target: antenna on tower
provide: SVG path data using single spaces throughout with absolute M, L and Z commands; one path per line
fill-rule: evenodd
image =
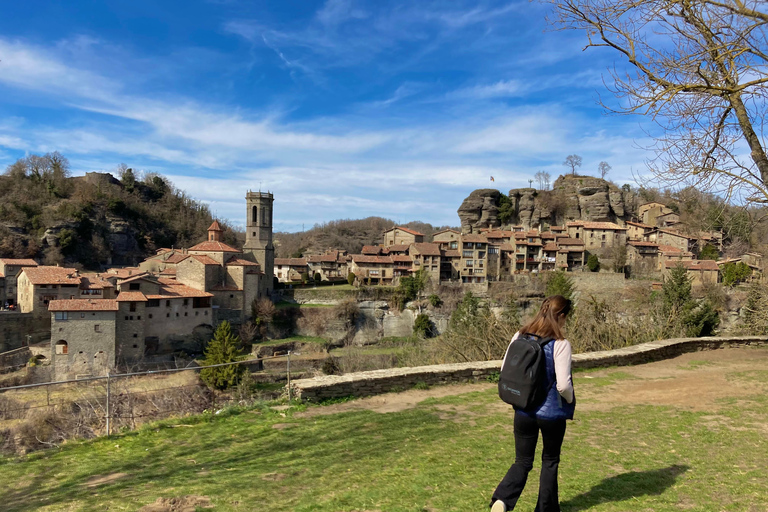
M 260 180 L 260 184 L 259 191 L 261 193 L 262 182 Z

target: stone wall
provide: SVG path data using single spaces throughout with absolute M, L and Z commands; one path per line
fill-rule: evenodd
M 42 341 L 50 338 L 50 321 L 41 322 L 39 318 L 35 318 L 32 314 L 16 312 L 0 312 L 0 352 L 4 352 L 15 349 L 27 344 L 27 335 L 31 336 L 31 343 Z
M 9 372 L 26 365 L 29 360 L 33 355 L 28 347 L 23 347 L 17 349 L 1 353 L 0 354 L 0 374 Z
M 483 381 L 500 370 L 501 360 L 379 370 L 356 373 L 339 376 L 325 376 L 308 379 L 301 379 L 292 382 L 296 395 L 304 400 L 313 401 L 350 396 L 367 396 L 406 389 L 420 383 L 431 385 L 459 382 Z M 706 337 L 702 338 L 685 338 L 656 341 L 615 350 L 577 354 L 573 356 L 573 368 L 590 368 L 639 364 L 673 357 L 689 352 L 737 346 L 768 346 L 768 337 L 733 337 L 727 338 Z

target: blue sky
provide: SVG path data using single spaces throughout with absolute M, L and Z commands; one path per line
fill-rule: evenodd
M 546 22 L 547 6 L 529 1 L 445 2 L 326 0 L 237 1 L 76 0 L 5 2 L 0 20 L 0 168 L 27 154 L 58 150 L 70 159 L 74 174 L 113 170 L 121 161 L 136 169 L 163 173 L 190 195 L 208 203 L 216 215 L 240 225 L 244 219 L 244 193 L 251 188 L 275 192 L 275 229 L 293 231 L 329 220 L 377 215 L 403 222 L 419 220 L 439 225 L 458 225 L 456 210 L 472 189 L 491 187 L 504 191 L 525 186 L 538 170 L 561 175 L 565 157 L 575 152 L 584 158 L 581 173 L 596 175 L 599 161 L 607 161 L 613 168 L 609 176 L 618 183 L 632 182 L 632 173 L 644 172 L 646 133 L 643 118 L 604 115 L 597 98 L 614 101 L 603 85 L 616 56 L 604 50 L 581 51 L 585 42 L 581 33 L 550 30 Z

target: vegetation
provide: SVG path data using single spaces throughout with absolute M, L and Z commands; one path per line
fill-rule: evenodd
M 401 276 L 398 288 L 393 298 L 401 311 L 404 308 L 406 303 L 418 298 L 421 292 L 425 290 L 429 281 L 429 274 L 424 268 L 420 268 L 417 272 L 413 273 L 412 276 Z
M 717 261 L 719 258 L 719 253 L 716 247 L 711 244 L 706 244 L 702 249 L 698 255 L 698 259 L 703 260 L 712 260 Z
M 722 266 L 720 270 L 722 277 L 722 281 L 723 285 L 731 287 L 748 279 L 752 273 L 752 269 L 746 264 L 742 262 L 736 263 L 727 263 Z
M 413 331 L 414 336 L 421 338 L 427 338 L 432 336 L 434 332 L 434 325 L 428 315 L 424 313 L 419 313 L 416 317 L 414 322 Z
M 353 286 L 355 281 L 356 276 L 355 276 L 354 272 L 352 272 L 350 271 L 347 276 L 347 281 L 350 286 Z
M 743 317 L 744 327 L 748 334 L 759 335 L 768 335 L 768 287 L 764 284 L 755 283 L 750 286 L 746 303 L 743 308 Z
M 568 299 L 572 299 L 575 288 L 573 279 L 568 276 L 566 272 L 561 270 L 551 273 L 548 279 L 546 287 L 546 296 L 560 295 Z
M 62 264 L 98 269 L 109 261 L 116 265 L 133 264 L 156 252 L 159 247 L 188 247 L 206 239 L 206 229 L 214 219 L 207 206 L 190 198 L 184 192 L 174 188 L 166 178 L 154 173 L 139 173 L 123 165 L 115 172 L 121 175 L 121 181 L 105 176 L 71 177 L 67 159 L 57 152 L 41 156 L 31 155 L 11 164 L 0 178 L 0 257 L 37 258 L 48 264 Z M 224 228 L 224 242 L 238 246 L 237 234 L 220 221 Z M 120 229 L 120 244 L 113 236 Z
M 430 294 L 427 299 L 432 307 L 438 308 L 442 306 L 443 302 L 439 295 L 435 294 Z
M 239 349 L 240 339 L 232 333 L 229 321 L 223 321 L 218 326 L 212 339 L 205 349 L 204 366 L 236 362 L 241 359 L 241 354 Z M 207 385 L 212 388 L 221 390 L 236 386 L 239 382 L 245 370 L 244 366 L 240 364 L 231 365 L 213 368 L 205 368 L 200 371 L 200 378 Z
M 712 304 L 708 299 L 697 300 L 693 298 L 691 291 L 691 281 L 687 274 L 687 270 L 683 265 L 677 264 L 670 272 L 662 287 L 663 311 L 666 322 L 659 322 L 666 325 L 666 337 L 672 337 L 680 334 L 694 337 L 712 335 L 719 324 L 719 314 Z
M 0 461 L 0 477 L 15 484 L 0 487 L 0 499 L 6 512 L 33 510 L 64 511 L 137 510 L 162 498 L 205 495 L 218 512 L 233 512 L 239 510 L 318 512 L 377 510 L 404 512 L 431 509 L 461 512 L 486 509 L 492 491 L 515 457 L 510 426 L 512 411 L 500 404 L 494 385 L 477 385 L 477 391 L 425 400 L 406 409 L 385 414 L 336 404 L 343 414 L 335 414 L 326 406 L 295 406 L 286 411 L 275 411 L 266 404 L 247 409 L 238 408 L 151 424 L 139 431 L 91 441 L 69 443 L 56 450 Z M 738 408 L 733 397 L 698 409 L 606 401 L 606 388 L 632 378 L 641 388 L 675 383 L 613 370 L 573 374 L 580 403 L 591 405 L 577 410 L 578 420 L 570 423 L 560 465 L 562 511 L 625 512 L 629 510 L 671 512 L 684 507 L 702 512 L 762 510 L 768 507 L 768 481 L 764 477 L 764 462 L 768 457 L 763 427 L 768 421 L 768 401 L 760 390 L 768 384 L 765 371 L 757 364 L 749 371 L 727 375 L 739 387 Z M 534 510 L 539 469 L 539 455 L 517 508 Z M 708 366 L 683 370 L 692 377 L 705 378 Z
M 595 254 L 590 254 L 588 257 L 587 261 L 587 265 L 588 269 L 592 272 L 598 272 L 600 269 L 600 262 L 598 256 Z

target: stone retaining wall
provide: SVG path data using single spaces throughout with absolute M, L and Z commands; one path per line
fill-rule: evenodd
M 359 397 L 404 390 L 420 383 L 432 385 L 458 382 L 481 381 L 498 372 L 501 364 L 501 360 L 389 369 L 348 374 L 340 376 L 326 376 L 292 381 L 296 396 L 304 400 L 313 401 L 351 396 Z M 639 364 L 673 357 L 689 352 L 739 346 L 768 346 L 768 337 L 704 337 L 661 340 L 614 350 L 577 354 L 573 356 L 573 368 L 590 368 Z

